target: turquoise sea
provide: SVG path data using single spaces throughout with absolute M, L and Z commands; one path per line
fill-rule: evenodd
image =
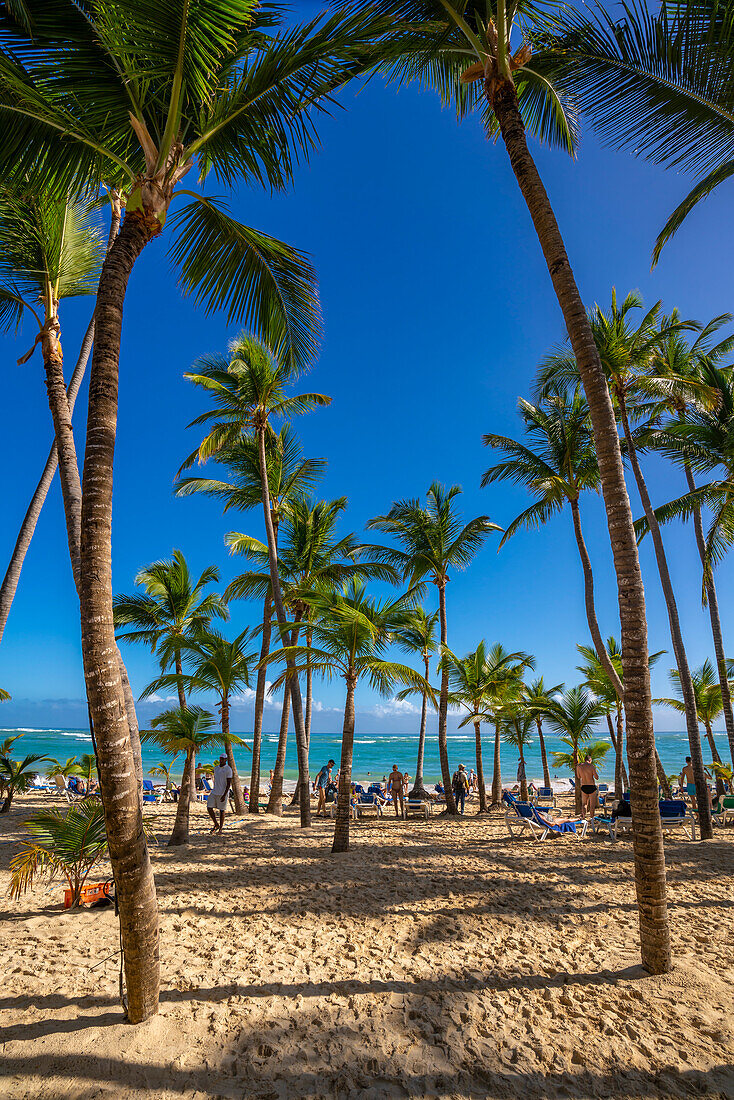
M 394 735 L 386 729 L 385 733 L 355 737 L 353 775 L 358 780 L 382 778 L 396 763 L 400 770 L 414 775 L 418 736 Z M 0 730 L 0 739 L 17 734 L 23 735 L 14 745 L 14 758 L 34 753 L 62 760 L 93 751 L 88 729 L 71 729 L 16 728 Z M 689 749 L 685 732 L 655 732 L 658 751 L 667 773 L 679 772 Z M 310 760 L 312 777 L 330 757 L 339 763 L 341 742 L 340 733 L 314 734 L 311 739 Z M 469 769 L 475 762 L 474 731 L 448 734 L 449 760 L 452 771 L 461 762 Z M 427 737 L 424 771 L 426 781 L 435 782 L 441 777 L 435 729 Z M 261 772 L 265 778 L 274 764 L 278 736 L 276 731 L 263 734 Z M 502 779 L 514 782 L 518 759 L 516 749 L 503 744 L 501 752 Z M 537 738 L 526 751 L 527 779 L 542 779 L 542 766 Z M 494 731 L 488 728 L 484 738 L 484 769 L 487 782 L 491 776 Z M 560 779 L 568 777 L 568 771 L 553 769 L 551 751 L 564 748 L 550 732 L 545 738 L 552 776 Z M 298 776 L 294 737 L 291 731 L 286 760 L 286 777 L 292 779 Z M 143 763 L 145 772 L 164 757 L 156 746 L 143 745 Z M 250 774 L 251 755 L 245 748 L 238 748 L 234 754 L 244 777 Z M 614 755 L 611 745 L 604 764 L 600 769 L 602 780 L 613 780 Z M 730 756 L 725 733 L 717 733 L 714 738 L 723 760 Z M 709 761 L 710 754 L 706 742 L 702 737 L 705 763 Z M 247 740 L 252 735 L 246 731 L 239 734 Z M 204 755 L 205 761 L 214 756 L 212 752 Z

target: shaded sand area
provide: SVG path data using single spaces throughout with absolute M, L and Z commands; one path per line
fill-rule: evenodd
M 18 903 L 7 899 L 8 861 L 32 799 L 26 798 L 0 821 L 2 910 L 0 1095 L 4 1098 L 193 1097 L 201 1098 L 596 1097 L 734 1097 L 734 827 L 704 845 L 677 836 L 666 840 L 676 971 L 665 978 L 646 977 L 638 966 L 630 841 L 508 839 L 503 818 L 366 823 L 353 830 L 353 848 L 346 855 L 330 855 L 331 825 L 319 822 L 305 835 L 294 818 L 229 820 L 223 838 L 207 837 L 205 808 L 197 805 L 190 847 L 152 850 L 162 917 L 161 1016 L 136 1029 L 120 1022 L 116 924 L 111 910 L 60 913 L 61 888 L 36 887 Z M 165 840 L 174 807 L 151 807 L 159 837 Z

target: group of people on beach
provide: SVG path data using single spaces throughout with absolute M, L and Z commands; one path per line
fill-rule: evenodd
M 388 804 L 392 801 L 396 816 L 400 817 L 404 815 L 405 800 L 408 796 L 411 776 L 407 772 L 402 773 L 394 763 L 388 776 L 383 776 L 382 783 L 371 784 L 370 795 L 382 805 Z M 335 761 L 331 758 L 320 770 L 313 783 L 312 790 L 318 799 L 315 817 L 326 816 L 327 802 L 337 798 L 339 784 L 339 770 L 332 775 L 332 770 L 335 766 Z M 352 795 L 354 795 L 354 784 L 352 784 Z

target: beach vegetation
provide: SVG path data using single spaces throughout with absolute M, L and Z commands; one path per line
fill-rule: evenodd
M 0 756 L 0 795 L 3 799 L 0 809 L 0 813 L 9 813 L 15 795 L 26 792 L 34 785 L 37 763 L 44 762 L 47 758 L 40 754 L 28 754 L 21 760 L 13 760 L 11 756 L 4 755 Z
M 32 887 L 37 877 L 47 875 L 64 877 L 71 892 L 71 906 L 76 907 L 79 903 L 82 890 L 95 865 L 107 854 L 108 845 L 103 806 L 100 800 L 92 799 L 74 803 L 65 810 L 43 809 L 36 812 L 24 823 L 29 837 L 23 840 L 21 849 L 11 860 L 10 896 L 18 898 Z

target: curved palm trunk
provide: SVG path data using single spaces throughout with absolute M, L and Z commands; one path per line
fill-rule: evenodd
M 610 659 L 606 646 L 602 638 L 595 611 L 593 574 L 590 560 L 583 536 L 580 521 L 580 513 L 578 499 L 570 500 L 575 535 L 583 570 L 586 614 L 589 628 L 599 660 L 603 667 L 619 699 L 623 701 L 623 686 Z
M 540 746 L 545 788 L 551 788 L 551 781 L 543 732 L 542 729 L 542 719 L 536 716 L 536 724 Z
M 424 766 L 425 742 L 427 722 L 427 695 L 423 691 L 422 698 L 421 719 L 420 724 L 418 752 L 414 785 L 408 796 L 412 799 L 428 799 L 428 793 L 425 789 L 423 776 Z M 424 654 L 425 677 L 428 681 L 429 670 L 429 657 Z
M 111 865 L 115 881 L 128 1000 L 127 1015 L 131 1023 L 141 1022 L 157 1012 L 160 974 L 158 947 L 158 911 L 154 879 L 142 824 L 142 814 L 117 655 L 112 606 L 111 548 L 113 465 L 117 414 L 119 359 L 124 296 L 131 270 L 147 243 L 161 230 L 159 221 L 136 212 L 126 215 L 122 228 L 105 259 L 100 277 L 95 318 L 95 339 L 90 376 L 86 445 L 83 480 L 80 569 L 82 650 L 88 698 L 96 736 L 100 782 Z
M 453 794 L 448 756 L 447 741 L 448 682 L 449 682 L 448 668 L 442 664 L 438 721 L 438 745 L 447 812 L 455 816 L 458 812 Z M 447 646 L 447 626 L 445 584 L 445 580 L 438 584 L 439 602 L 440 635 L 442 648 Z
M 338 800 L 332 853 L 346 852 L 349 846 L 351 783 L 355 721 L 354 699 L 356 683 L 356 676 L 351 672 L 346 676 L 347 692 L 343 724 L 342 745 L 339 778 Z
M 577 775 L 578 755 L 578 744 L 574 742 L 572 760 L 574 775 L 574 788 L 575 810 L 576 816 L 581 816 L 582 810 L 582 803 L 580 786 Z
M 671 959 L 663 840 L 657 793 L 644 592 L 631 510 L 625 482 L 615 417 L 599 355 L 549 199 L 528 148 L 513 81 L 502 79 L 486 89 L 498 121 L 511 165 L 533 221 L 576 358 L 590 410 L 619 593 L 622 642 L 629 766 L 633 795 L 633 844 L 642 958 L 644 967 L 655 974 L 670 971 Z
M 126 668 L 118 646 L 117 651 L 117 658 L 124 696 L 126 716 L 130 735 L 134 764 L 142 807 L 142 792 L 143 774 L 140 735 L 134 699 Z M 95 757 L 96 755 L 96 738 L 95 740 Z
M 619 393 L 619 403 L 622 422 L 629 457 L 652 538 L 658 571 L 667 609 L 672 643 L 680 680 L 680 687 L 685 710 L 686 724 L 691 753 L 698 807 L 701 839 L 712 839 L 713 831 L 699 730 L 695 694 L 680 627 L 677 607 L 658 521 L 654 514 L 629 424 L 624 395 Z
M 522 766 L 522 778 L 520 782 L 520 800 L 524 802 L 528 802 L 528 792 L 523 745 L 519 742 L 518 749 L 519 747 L 520 762 Z
M 310 750 L 310 742 L 312 711 L 313 670 L 311 666 L 310 655 L 308 655 L 306 661 L 306 698 L 305 721 L 305 735 L 307 750 Z M 290 806 L 300 805 L 300 798 L 301 788 L 299 783 L 294 790 Z M 312 631 L 309 623 L 306 630 L 306 639 L 307 647 L 310 649 L 312 642 Z M 310 789 L 310 775 L 306 788 L 308 794 Z
M 712 572 L 705 580 L 705 585 L 715 656 L 721 691 L 722 708 L 732 763 L 734 768 L 734 718 L 721 626 L 717 593 Z M 696 506 L 693 513 L 694 528 L 697 546 L 702 565 L 705 571 L 706 558 L 705 543 L 700 507 Z M 689 492 L 695 492 L 696 485 L 689 466 L 686 462 L 684 466 Z
M 250 813 L 259 814 L 259 800 L 262 733 L 267 667 L 264 663 L 269 653 L 270 645 L 272 612 L 270 595 L 267 594 L 264 601 L 262 640 L 256 686 L 251 776 L 248 808 Z
M 43 471 L 23 520 L 0 590 L 0 641 L 3 636 L 8 617 L 19 581 L 24 560 L 31 543 L 35 529 L 58 465 L 58 454 L 56 441 L 54 440 Z M 94 341 L 94 313 L 82 341 L 77 361 L 66 392 L 69 414 L 71 419 Z M 107 244 L 108 252 L 119 231 L 121 212 L 119 201 L 111 201 L 111 218 Z M 78 504 L 81 510 L 81 496 Z
M 267 541 L 273 600 L 284 646 L 289 645 L 289 637 L 286 628 L 287 621 L 280 583 L 276 545 L 271 513 L 264 426 L 258 426 L 258 440 L 264 516 Z M 300 687 L 293 659 L 288 657 L 286 663 L 289 674 L 289 684 L 297 748 L 299 776 L 298 782 L 301 790 L 300 805 L 301 827 L 309 827 L 311 823 L 311 813 L 308 789 L 309 780 L 308 747 L 305 737 L 305 730 Z
M 270 794 L 265 813 L 271 813 L 278 816 L 282 815 L 283 782 L 291 699 L 291 695 L 287 683 L 284 686 L 284 693 L 278 742 Z
M 712 756 L 713 762 L 720 765 L 722 762 L 714 741 L 712 729 L 710 723 L 706 722 L 704 724 L 707 739 Z M 717 772 L 715 780 L 717 796 L 725 795 L 725 786 L 723 780 Z
M 228 692 L 224 692 L 222 697 L 221 710 L 222 732 L 225 744 L 225 750 L 228 764 L 232 771 L 231 787 L 233 795 L 235 815 L 244 815 L 246 811 L 246 805 L 230 739 L 230 709 Z
M 496 721 L 495 728 L 492 793 L 492 805 L 500 805 L 502 792 L 501 779 L 500 748 L 500 723 Z
M 196 754 L 194 749 L 187 750 L 173 830 L 167 846 L 178 846 L 189 842 L 190 818 L 190 803 L 195 800 L 195 786 Z
M 474 724 L 475 736 L 476 764 L 479 794 L 479 813 L 483 813 L 487 812 L 486 788 L 484 779 L 481 734 L 481 722 L 475 719 Z
M 621 798 L 624 791 L 622 776 L 622 769 L 623 765 L 622 754 L 623 749 L 622 740 L 620 735 L 621 729 L 621 717 L 619 709 L 617 711 L 617 732 L 615 736 L 614 724 L 609 710 L 606 715 L 610 737 L 615 753 L 615 765 L 614 788 L 616 798 Z

